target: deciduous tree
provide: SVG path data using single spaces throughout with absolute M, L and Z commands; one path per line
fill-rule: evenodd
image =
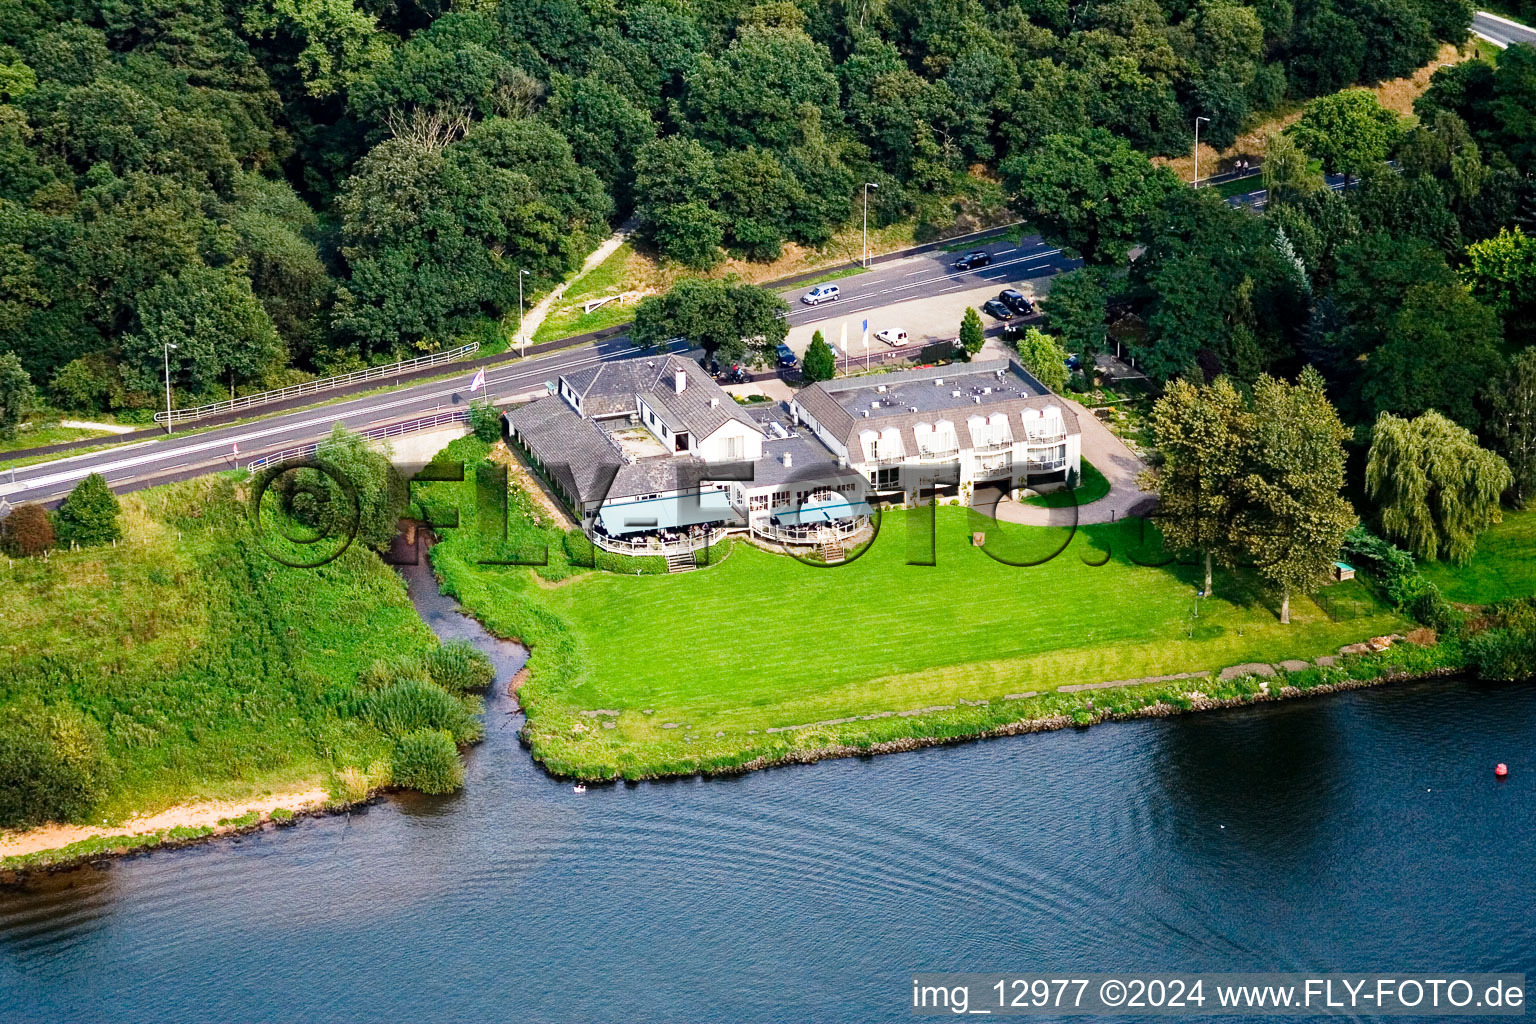
M 1204 594 L 1213 594 L 1213 561 L 1231 564 L 1236 551 L 1230 523 L 1254 425 L 1242 397 L 1227 377 L 1220 377 L 1210 384 L 1198 384 L 1182 379 L 1173 381 L 1154 405 L 1150 422 L 1154 440 L 1155 462 L 1143 477 L 1143 486 L 1159 495 L 1155 518 L 1167 547 L 1198 552 L 1204 563 Z
M 677 337 L 703 348 L 707 355 L 724 364 L 764 362 L 787 335 L 787 304 L 773 292 L 758 286 L 686 278 L 664 295 L 647 297 L 638 306 L 630 336 L 637 346 L 659 345 Z
M 10 439 L 14 437 L 18 426 L 31 411 L 35 401 L 35 392 L 29 376 L 16 355 L 11 352 L 0 353 L 0 438 Z
M 1280 622 L 1290 622 L 1290 600 L 1292 593 L 1310 593 L 1326 582 L 1346 532 L 1358 522 L 1350 503 L 1340 494 L 1344 481 L 1345 454 L 1342 445 L 1349 433 L 1326 398 L 1322 377 L 1309 367 L 1294 384 L 1265 375 L 1256 383 L 1252 402 L 1253 432 L 1243 479 L 1238 484 L 1240 499 L 1233 521 L 1234 536 L 1243 552 L 1280 595 Z
M 1513 481 L 1509 467 L 1500 456 L 1481 448 L 1472 432 L 1432 410 L 1411 420 L 1384 413 L 1375 423 L 1366 469 L 1367 492 L 1378 505 L 1383 530 L 1419 558 L 1433 559 L 1443 557 L 1462 565 L 1475 552 L 1477 534 L 1501 520 L 1500 495 Z
M 1052 282 L 1050 292 L 1039 303 L 1049 328 L 1060 336 L 1065 348 L 1080 355 L 1083 366 L 1091 369 L 1095 356 L 1107 349 L 1107 294 L 1101 275 L 1092 268 L 1085 267 L 1056 277 Z
M 985 334 L 983 325 L 979 314 L 974 307 L 967 307 L 961 321 L 958 337 L 959 343 L 966 353 L 968 359 L 980 352 L 985 343 Z
M 1031 325 L 1017 341 L 1016 345 L 1022 365 L 1041 383 L 1053 392 L 1060 393 L 1066 385 L 1068 372 L 1065 361 L 1067 354 L 1055 338 Z
M 1536 350 L 1526 349 L 1513 358 L 1505 374 L 1493 382 L 1485 395 L 1491 410 L 1488 420 L 1489 432 L 1511 470 L 1513 482 L 1511 495 L 1521 508 L 1536 490 Z
M 1001 167 L 1015 210 L 1038 225 L 1051 242 L 1076 251 L 1089 263 L 1118 263 L 1125 259 L 1145 221 L 1166 197 L 1182 187 L 1169 169 L 1154 166 L 1125 142 L 1099 127 L 1078 135 L 1051 135 L 1038 147 L 1006 161 Z
M 118 521 L 121 506 L 101 474 L 92 473 L 80 481 L 60 506 L 57 513 L 59 543 L 87 546 L 109 543 L 122 536 Z
M 1285 131 L 1309 154 L 1322 161 L 1325 171 L 1358 177 L 1369 166 L 1384 160 L 1403 132 L 1397 114 L 1381 106 L 1370 89 L 1348 89 L 1341 92 L 1317 98 L 1309 103 L 1301 119 Z

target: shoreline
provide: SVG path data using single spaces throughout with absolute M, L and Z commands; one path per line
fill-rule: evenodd
M 1258 706 L 1400 683 L 1450 677 L 1464 673 L 1467 667 L 1458 663 L 1419 669 L 1391 669 L 1366 677 L 1349 677 L 1308 686 L 1283 685 L 1235 697 L 1212 697 L 1196 694 L 1187 707 L 1161 701 L 1127 712 L 1098 709 L 1086 721 L 1067 714 L 1027 718 L 965 735 L 908 737 L 862 746 L 847 744 L 788 751 L 781 755 L 759 757 L 732 766 L 635 777 L 585 777 L 557 772 L 536 756 L 532 758 L 550 778 L 611 785 L 692 777 L 731 777 L 772 768 L 813 764 L 824 760 L 885 755 L 1073 728 Z M 101 826 L 44 826 L 19 836 L 34 835 L 54 829 L 97 833 L 62 846 L 44 846 L 0 856 L 0 888 L 22 887 L 43 878 L 138 855 L 177 849 L 288 827 L 308 818 L 330 817 L 381 801 L 386 790 L 376 788 L 360 801 L 343 804 L 316 799 L 293 807 L 274 806 L 266 813 L 252 808 L 243 815 L 132 833 Z M 203 806 L 203 814 L 254 804 L 269 806 L 270 800 Z M 145 821 L 188 810 L 184 806 L 130 820 Z M 0 850 L 19 845 L 14 836 L 0 842 Z M 123 839 L 116 845 L 95 845 L 98 840 Z M 71 847 L 88 843 L 93 847 L 70 853 Z M 507 683 L 507 692 L 515 699 L 514 680 Z M 307 791 L 293 796 L 312 797 L 316 791 Z M 1364 662 L 1378 668 L 1379 661 Z
M 1338 662 L 1297 671 L 1258 671 L 1222 676 L 1222 670 L 1174 675 L 1108 689 L 1095 685 L 1065 688 L 1021 696 L 1054 698 L 1069 705 L 1047 714 L 1026 715 L 1006 722 L 947 734 L 937 726 L 936 715 L 909 718 L 929 727 L 929 733 L 861 743 L 834 743 L 762 754 L 731 764 L 690 766 L 673 771 L 595 774 L 583 773 L 578 765 L 553 765 L 536 750 L 536 738 L 526 734 L 535 723 L 531 718 L 520 735 L 521 743 L 550 777 L 590 784 L 650 781 L 691 777 L 736 776 L 759 770 L 847 757 L 865 757 L 1021 735 L 1135 720 L 1256 706 L 1411 681 L 1451 677 L 1470 671 L 1458 648 L 1444 643 L 1423 647 L 1401 641 L 1383 651 L 1339 657 Z M 1095 707 L 1094 697 L 1104 700 L 1118 696 L 1144 702 L 1133 708 Z M 1160 688 L 1171 682 L 1189 686 L 1175 693 Z M 1223 690 L 1231 695 L 1211 696 L 1211 690 Z M 1420 664 L 1401 664 L 1405 660 L 1417 660 Z
M 155 812 L 137 815 L 116 826 L 79 825 L 52 823 L 23 831 L 0 834 L 0 886 L 18 884 L 35 872 L 51 872 L 110 857 L 125 856 L 152 849 L 175 848 L 224 837 L 247 834 L 270 827 L 283 827 L 304 818 L 345 811 L 355 804 L 332 804 L 329 790 L 317 786 L 258 798 L 177 805 Z
M 1350 679 L 1308 687 L 1285 686 L 1260 694 L 1229 698 L 1197 697 L 1188 708 L 1160 702 L 1130 712 L 1100 711 L 1090 721 L 1080 721 L 1067 714 L 1025 719 L 967 735 L 952 736 L 912 737 L 879 742 L 866 747 L 843 745 L 790 752 L 781 757 L 761 757 L 731 768 L 712 769 L 697 773 L 706 776 L 730 776 L 782 766 L 811 764 L 824 760 L 882 755 L 1074 728 L 1086 729 L 1097 725 L 1146 719 L 1167 718 L 1197 713 L 1254 707 L 1298 699 L 1330 695 L 1398 683 L 1452 677 L 1467 671 L 1462 665 L 1387 674 L 1367 679 Z M 647 780 L 687 777 L 679 774 L 648 776 Z M 604 779 L 587 782 L 615 782 L 620 780 Z

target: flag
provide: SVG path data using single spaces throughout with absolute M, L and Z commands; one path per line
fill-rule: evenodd
M 869 338 L 869 323 L 867 319 L 862 320 L 862 347 L 867 350 L 869 346 L 868 344 Z
M 477 372 L 471 383 L 469 390 L 472 392 L 482 389 L 486 386 L 485 372 L 483 366 Z
M 848 325 L 845 320 L 841 325 L 840 346 L 841 350 L 846 354 L 848 350 Z
M 238 446 L 238 441 L 232 443 L 233 454 L 237 456 L 241 453 Z

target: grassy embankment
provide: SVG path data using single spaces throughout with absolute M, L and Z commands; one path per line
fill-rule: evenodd
M 196 801 L 245 799 L 297 786 L 325 786 L 340 796 L 391 755 L 391 740 L 355 710 L 358 673 L 379 658 L 424 653 L 437 643 L 411 607 L 400 579 L 371 552 L 355 547 L 331 565 L 314 570 L 284 568 L 261 551 L 250 533 L 234 479 L 222 475 L 148 490 L 123 497 L 123 539 L 115 546 L 61 552 L 0 568 L 0 643 L 10 667 L 0 680 L 0 714 L 31 700 L 78 709 L 101 737 L 112 771 L 89 821 L 117 823 L 138 814 Z
M 1419 571 L 1438 586 L 1447 599 L 1455 603 L 1474 605 L 1489 605 L 1505 600 L 1536 596 L 1536 507 L 1517 512 L 1506 511 L 1502 522 L 1479 535 L 1475 554 L 1466 566 L 1457 566 L 1444 562 L 1420 562 Z
M 521 691 L 533 753 L 554 771 L 591 778 L 683 773 L 786 760 L 829 748 L 974 735 L 1019 721 L 1064 715 L 1086 721 L 1107 709 L 1128 712 L 1160 701 L 1188 707 L 1190 690 L 1231 697 L 1259 691 L 1257 681 L 1151 683 L 1110 690 L 1060 692 L 1061 685 L 1128 679 L 1327 654 L 1346 643 L 1409 626 L 1356 583 L 1344 584 L 1365 614 L 1334 623 L 1310 600 L 1294 600 L 1292 625 L 1279 625 L 1273 604 L 1250 574 L 1220 574 L 1215 598 L 1196 604 L 1194 567 L 1144 568 L 1133 561 L 1159 561 L 1156 541 L 1143 542 L 1138 521 L 1067 531 L 970 522 L 967 509 L 937 509 L 935 567 L 907 565 L 914 513 L 887 512 L 880 537 L 865 556 L 841 568 L 819 569 L 738 541 L 706 572 L 641 578 L 573 566 L 562 530 L 519 514 L 534 503 L 514 493 L 508 543 L 526 555 L 547 544 L 550 565 L 534 568 L 475 564 L 486 556 L 468 483 L 434 485 L 427 497 L 433 505 L 458 504 L 462 521 L 433 552 L 442 585 L 495 632 L 531 645 L 530 678 Z M 970 531 L 985 528 L 991 545 L 1016 562 L 1041 558 L 1065 544 L 1061 555 L 1032 569 L 1001 564 L 970 545 Z M 451 449 L 468 462 L 486 449 L 466 440 Z

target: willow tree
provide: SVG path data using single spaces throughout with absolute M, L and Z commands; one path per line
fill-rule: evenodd
M 1508 464 L 1496 454 L 1480 447 L 1474 434 L 1432 409 L 1411 420 L 1383 413 L 1376 422 L 1366 468 L 1367 493 L 1378 504 L 1383 531 L 1400 542 L 1417 557 L 1431 559 L 1442 557 L 1463 565 L 1475 551 L 1477 534 L 1501 520 L 1500 496 L 1514 481 Z
M 1142 477 L 1142 486 L 1160 495 L 1154 518 L 1168 547 L 1199 552 L 1204 561 L 1204 593 L 1212 594 L 1214 559 L 1230 565 L 1234 551 L 1230 526 L 1237 483 L 1243 472 L 1249 424 L 1243 399 L 1228 378 L 1221 377 L 1211 384 L 1198 386 L 1182 379 L 1172 382 L 1152 409 L 1151 426 L 1158 462 Z
M 1256 382 L 1251 407 L 1252 429 L 1232 527 L 1234 540 L 1260 573 L 1280 594 L 1280 622 L 1289 623 L 1291 593 L 1310 593 L 1325 583 L 1348 530 L 1358 522 L 1351 505 L 1340 493 L 1344 482 L 1345 454 L 1341 443 L 1350 435 L 1326 397 L 1322 377 L 1309 366 L 1293 384 L 1264 375 Z

